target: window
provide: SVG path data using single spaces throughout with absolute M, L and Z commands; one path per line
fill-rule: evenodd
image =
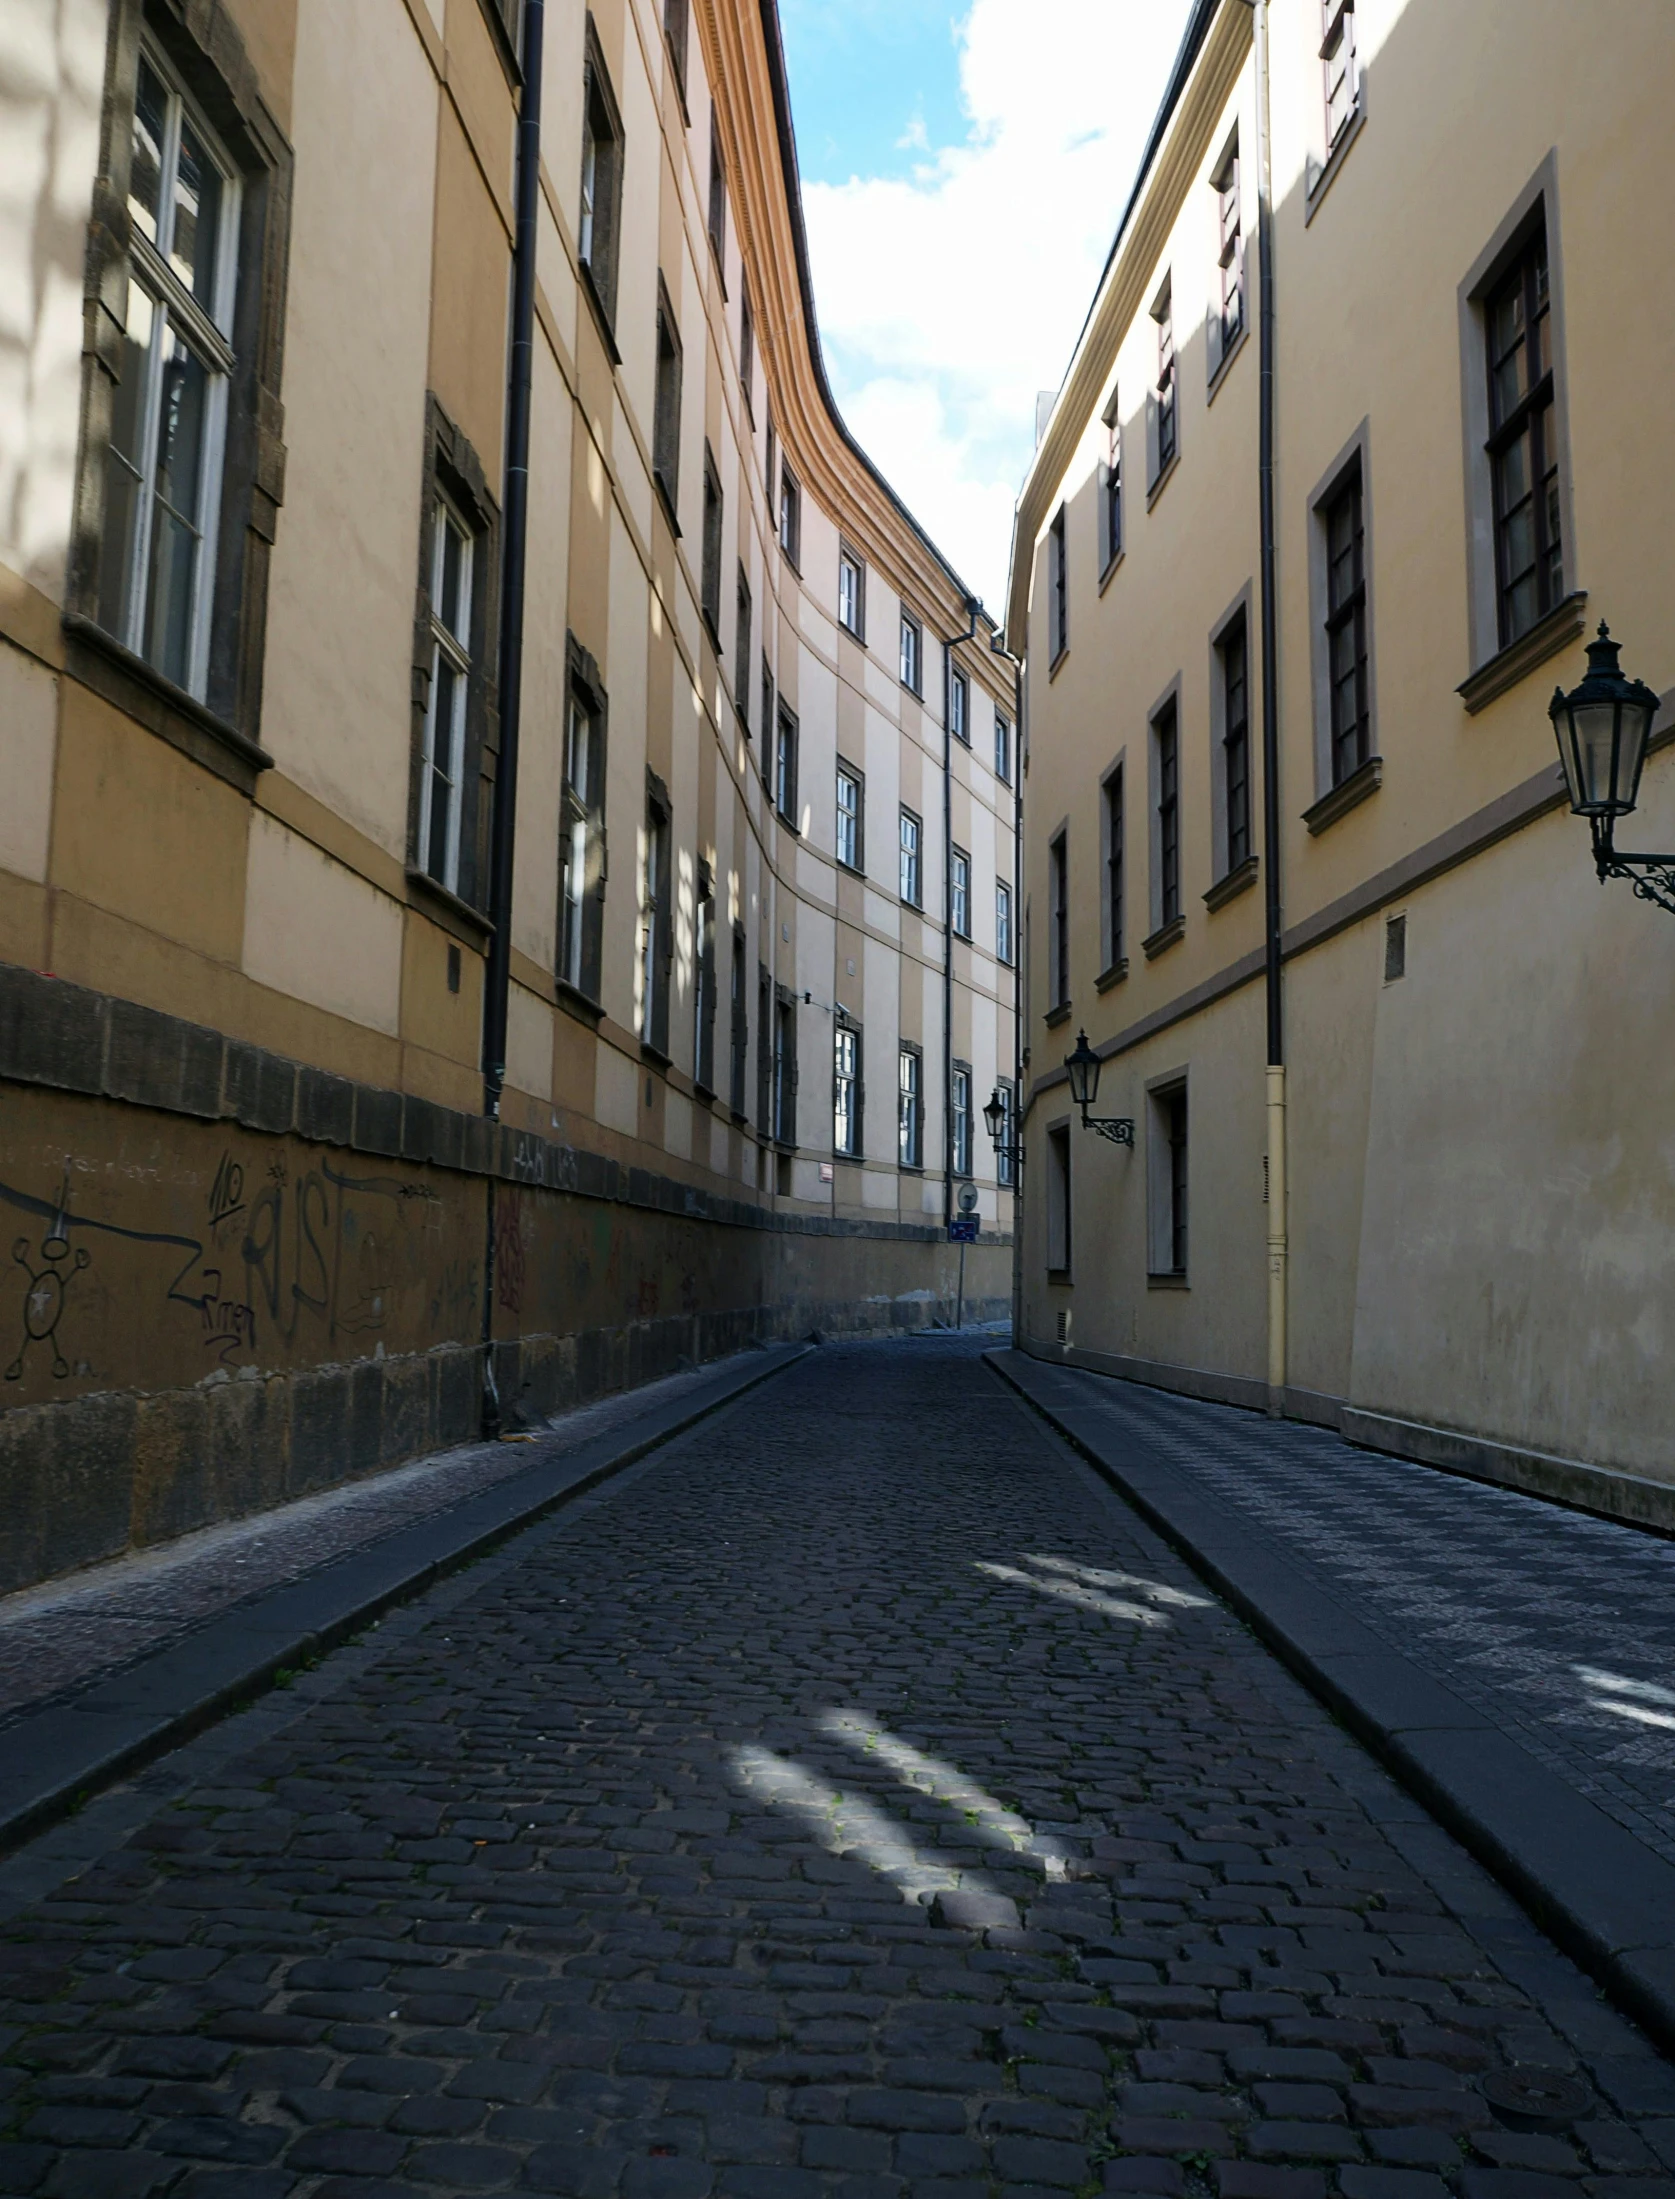
M 740 381 L 746 409 L 753 417 L 753 391 L 755 356 L 755 337 L 754 318 L 748 291 L 741 282 L 740 319 Z
M 1071 1165 L 1069 1125 L 1050 1127 L 1046 1140 L 1046 1204 L 1047 1266 L 1049 1273 L 1069 1280 L 1072 1250 Z
M 748 731 L 748 708 L 750 673 L 752 661 L 752 595 L 742 560 L 737 570 L 734 681 L 735 705 Z
M 1106 437 L 1106 451 L 1099 478 L 1100 560 L 1102 574 L 1109 570 L 1121 553 L 1123 544 L 1122 503 L 1122 443 L 1118 393 L 1114 388 L 1102 415 Z
M 1212 184 L 1218 199 L 1218 228 L 1219 310 L 1211 351 L 1212 374 L 1231 350 L 1243 330 L 1245 310 L 1244 255 L 1241 225 L 1240 165 L 1237 130 Z
M 1004 881 L 996 880 L 996 960 L 1005 965 L 1010 965 L 1014 958 L 1013 937 L 1012 894 L 1010 885 Z
M 860 559 L 846 549 L 840 547 L 838 573 L 838 604 L 840 624 L 857 640 L 864 639 L 864 568 Z
M 561 813 L 559 951 L 557 975 L 566 986 L 594 1001 L 599 998 L 604 876 L 605 699 L 594 660 L 571 636 L 568 644 L 569 674 Z
M 761 715 L 760 720 L 763 736 L 764 752 L 768 742 L 768 730 L 774 722 L 774 681 L 765 650 L 761 662 Z M 763 771 L 766 782 L 767 765 L 764 760 Z
M 995 773 L 1003 783 L 1010 784 L 1012 776 L 1012 729 L 1010 721 L 1003 715 L 997 712 L 995 723 Z
M 1244 613 L 1240 611 L 1216 644 L 1221 692 L 1221 773 L 1224 819 L 1223 874 L 1238 870 L 1252 855 L 1247 627 Z
M 777 452 L 777 438 L 771 415 L 768 420 L 765 441 L 766 456 L 765 467 L 765 488 L 771 511 L 773 506 L 775 471 Z
M 640 988 L 640 1036 L 645 1046 L 667 1059 L 669 1030 L 669 980 L 673 941 L 671 881 L 671 819 L 667 795 L 660 780 L 649 774 L 641 885 Z
M 120 377 L 111 398 L 97 618 L 105 630 L 181 688 L 202 699 L 207 689 L 229 394 L 236 363 L 231 343 L 237 286 L 240 191 L 236 172 L 186 102 L 160 58 L 146 45 L 138 61 L 128 200 L 131 239 Z
M 1149 1209 L 1149 1273 L 1154 1280 L 1185 1282 L 1188 1263 L 1188 1097 L 1186 1083 L 1180 1082 L 1149 1093 L 1148 1205 Z
M 800 564 L 800 488 L 790 468 L 782 463 L 780 472 L 779 533 L 780 546 L 795 568 Z
M 1124 963 L 1126 952 L 1125 904 L 1124 898 L 1125 826 L 1124 768 L 1119 764 L 1103 782 L 1103 834 L 1105 863 L 1104 936 L 1105 968 L 1114 972 Z
M 663 26 L 675 81 L 684 107 L 686 98 L 686 87 L 689 17 L 689 0 L 664 0 Z
M 1157 929 L 1173 924 L 1181 915 L 1178 707 L 1172 697 L 1154 720 L 1152 728 L 1156 797 Z
M 578 256 L 591 291 L 608 329 L 614 324 L 624 134 L 593 26 L 588 22 L 584 78 L 581 177 L 577 242 Z
M 799 829 L 798 792 L 798 722 L 796 716 L 781 700 L 777 716 L 774 757 L 774 804 L 783 821 L 794 830 Z
M 1515 640 L 1558 604 L 1564 594 L 1557 436 L 1555 432 L 1551 302 L 1545 225 L 1538 227 L 1484 303 L 1489 395 L 1489 455 L 1492 481 L 1499 636 L 1502 647 Z
M 1177 388 L 1172 315 L 1172 278 L 1167 276 L 1151 312 L 1156 326 L 1157 366 L 1151 406 L 1153 422 L 1152 484 L 1154 488 L 1178 454 Z
M 1370 759 L 1370 729 L 1362 479 L 1359 461 L 1354 462 L 1322 508 L 1326 564 L 1325 620 L 1329 714 L 1331 785 L 1340 785 Z
M 923 1108 L 922 1089 L 922 1054 L 917 1046 L 903 1041 L 898 1052 L 898 1135 L 899 1165 L 905 1169 L 919 1170 L 922 1166 Z
M 723 513 L 723 494 L 713 455 L 706 440 L 705 444 L 700 596 L 702 613 L 719 652 L 719 632 Z
M 840 762 L 837 769 L 836 790 L 836 853 L 839 863 L 857 872 L 863 868 L 863 812 L 862 777 L 852 767 Z
M 773 1137 L 777 1144 L 794 1147 L 796 1141 L 796 1096 L 797 1086 L 796 1009 L 795 996 L 783 987 L 777 987 L 773 1020 Z
M 922 907 L 922 821 L 911 811 L 903 807 L 900 812 L 899 839 L 900 900 L 916 908 Z
M 916 695 L 922 693 L 922 628 L 916 619 L 904 611 L 901 617 L 899 658 L 901 683 Z
M 725 258 L 726 182 L 720 139 L 718 110 L 712 101 L 710 120 L 710 148 L 707 231 L 718 266 L 724 270 Z
M 1062 503 L 1051 524 L 1049 535 L 1049 606 L 1051 659 L 1055 662 L 1068 647 L 1068 590 L 1067 513 Z
M 970 747 L 970 696 L 968 679 L 963 673 L 953 672 L 950 678 L 950 730 L 954 738 Z
M 834 1028 L 833 1143 L 836 1154 L 858 1158 L 862 1151 L 860 1054 L 861 1034 L 853 1024 L 840 1017 Z
M 773 1127 L 773 1030 L 774 988 L 768 968 L 759 963 L 758 971 L 757 1050 L 757 1130 L 763 1140 L 771 1139 Z
M 749 1031 L 747 957 L 745 930 L 742 923 L 735 922 L 733 929 L 731 973 L 730 1066 L 730 1106 L 735 1117 L 742 1119 L 745 1113 Z
M 1049 1012 L 1068 1008 L 1070 1003 L 1068 926 L 1069 910 L 1067 835 L 1061 831 L 1049 845 L 1049 959 L 1048 982 Z
M 953 1175 L 968 1178 L 972 1173 L 972 1072 L 969 1064 L 955 1062 L 952 1069 L 951 1098 L 950 1164 Z
M 969 939 L 971 934 L 970 885 L 970 857 L 964 852 L 955 848 L 951 855 L 950 878 L 950 920 L 954 934 Z
M 433 508 L 429 586 L 430 662 L 428 703 L 425 720 L 418 837 L 422 869 L 451 892 L 459 891 L 466 743 L 467 700 L 471 665 L 471 625 L 473 537 L 464 520 L 444 496 L 438 495 Z
M 1323 39 L 1320 51 L 1323 65 L 1326 118 L 1326 144 L 1329 151 L 1337 145 L 1356 110 L 1359 93 L 1359 75 L 1355 44 L 1354 0 L 1323 0 Z
M 694 962 L 694 1083 L 701 1092 L 712 1092 L 714 1084 L 714 1036 L 716 1001 L 715 936 L 715 907 L 713 874 L 707 861 L 700 860 L 698 872 L 696 947 Z
M 682 374 L 682 353 L 672 307 L 660 276 L 656 329 L 656 369 L 653 432 L 653 475 L 672 519 L 676 515 L 678 500 Z
M 1405 911 L 1389 915 L 1386 920 L 1384 956 L 1384 979 L 1386 983 L 1401 979 L 1405 974 L 1407 919 Z
M 1016 1102 L 1014 1085 L 1008 1080 L 998 1080 L 995 1089 L 1001 1105 L 1001 1120 L 1000 1135 L 996 1148 L 996 1162 L 997 1180 L 1002 1187 L 1011 1187 L 1015 1181 L 1015 1168 Z

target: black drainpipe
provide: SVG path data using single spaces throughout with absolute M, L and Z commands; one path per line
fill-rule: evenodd
M 525 0 L 517 145 L 515 241 L 506 409 L 506 441 L 499 638 L 500 745 L 493 794 L 490 861 L 492 930 L 485 979 L 482 1056 L 485 1116 L 498 1123 L 504 1082 L 508 1022 L 516 804 L 520 723 L 540 148 L 540 107 L 545 0 Z M 500 1431 L 502 1414 L 493 1362 L 492 1315 L 496 1280 L 495 1177 L 492 1162 L 486 1188 L 484 1283 L 482 1314 L 483 1374 L 482 1415 L 484 1433 L 492 1437 Z
M 953 1171 L 952 1063 L 953 981 L 951 794 L 951 700 L 953 676 L 953 651 L 960 643 L 974 639 L 980 606 L 976 597 L 967 597 L 965 603 L 968 619 L 967 630 L 943 645 L 943 714 L 944 736 L 943 779 L 944 903 L 943 1034 L 944 1106 L 944 1225 L 954 1216 Z

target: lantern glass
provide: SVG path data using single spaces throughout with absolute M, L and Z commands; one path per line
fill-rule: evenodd
M 1101 1066 L 1099 1058 L 1089 1045 L 1084 1030 L 1079 1032 L 1076 1050 L 1066 1058 L 1065 1065 L 1073 1101 L 1084 1113 L 1096 1100 Z
M 1005 1108 L 998 1086 L 983 1110 L 984 1122 L 990 1141 L 998 1146 L 1001 1139 L 1005 1118 Z
M 1589 670 L 1577 688 L 1568 694 L 1556 689 L 1550 708 L 1571 807 L 1576 814 L 1603 819 L 1626 815 L 1635 808 L 1648 737 L 1659 698 L 1642 681 L 1626 679 L 1618 667 L 1618 647 L 1602 623 L 1598 638 L 1588 646 Z

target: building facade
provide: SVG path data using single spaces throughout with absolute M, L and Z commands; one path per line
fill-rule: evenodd
M 1027 1347 L 1141 1381 L 1328 1424 L 1371 1446 L 1675 1525 L 1670 1336 L 1675 1306 L 1669 919 L 1593 872 L 1587 830 L 1565 805 L 1547 703 L 1584 671 L 1584 640 L 1605 618 L 1634 672 L 1664 694 L 1628 846 L 1675 847 L 1675 594 L 1654 534 L 1675 440 L 1647 393 L 1675 318 L 1638 205 L 1652 187 L 1654 124 L 1675 91 L 1675 41 L 1658 0 L 1613 8 L 1603 75 L 1594 20 L 1572 9 L 1490 0 L 1463 13 L 1436 0 L 1201 0 L 1018 512 L 1008 633 L 1027 658 L 1027 1223 L 1021 1257 Z M 1133 1149 L 1083 1131 L 1063 1065 L 1083 1027 L 1102 1064 L 1095 1115 L 1134 1121 Z M 1271 280 L 1271 528 L 1263 525 L 1263 280 Z M 1258 239 L 1266 167 L 1272 222 Z
M 1012 1210 L 979 1111 L 1013 1066 L 1014 676 L 960 582 L 842 429 L 818 355 L 777 14 L 754 0 L 546 0 L 28 0 L 8 18 L 4 166 L 14 180 L 0 345 L 0 1193 L 13 1243 L 0 1309 L 0 1586 L 15 1585 L 475 1435 L 483 1414 L 524 1415 L 766 1337 L 950 1317 L 961 1271 L 945 1225 L 969 1180 L 983 1229 L 963 1268 L 968 1309 L 1006 1309 Z M 515 510 L 520 174 L 529 226 L 527 526 Z

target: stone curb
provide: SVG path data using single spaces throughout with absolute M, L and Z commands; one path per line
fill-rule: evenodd
M 204 1626 L 102 1681 L 23 1716 L 0 1732 L 0 1854 L 13 1848 L 115 1780 L 177 1745 L 270 1687 L 279 1673 L 314 1660 L 383 1614 L 634 1463 L 806 1356 L 808 1345 L 788 1345 L 748 1354 L 750 1366 L 730 1362 L 700 1390 L 556 1458 L 541 1459 L 495 1486 L 233 1607 Z
M 1092 1398 L 1085 1404 L 1054 1391 L 1054 1374 L 1014 1349 L 985 1352 L 992 1370 L 1101 1474 L 1442 1824 L 1519 1899 L 1540 1925 L 1666 2052 L 1675 2051 L 1675 1869 L 1477 1710 L 1367 1627 L 1306 1564 L 1276 1551 L 1247 1518 L 1231 1518 L 1172 1474 L 1136 1435 L 1115 1436 Z

